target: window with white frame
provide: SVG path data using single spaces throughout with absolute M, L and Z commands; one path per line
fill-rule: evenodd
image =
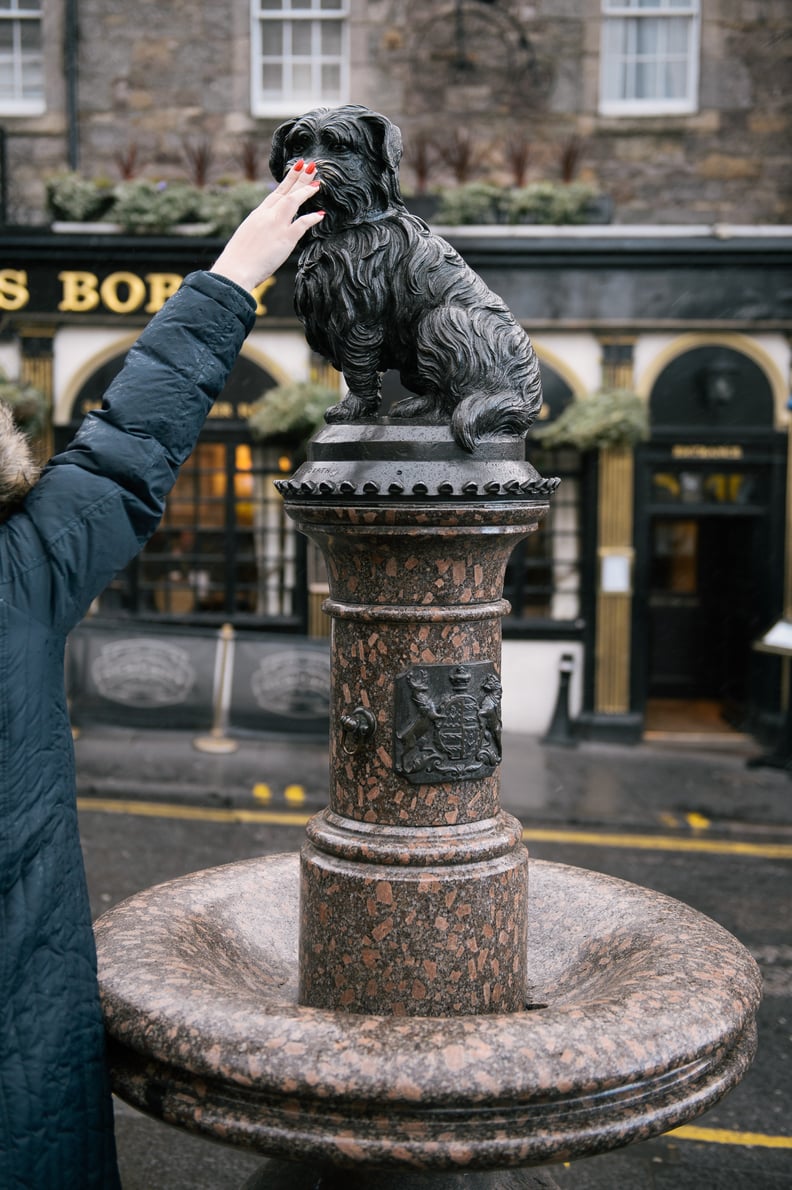
M 680 114 L 695 112 L 697 106 L 699 39 L 699 0 L 602 0 L 602 14 L 600 112 L 605 115 Z
M 252 0 L 252 108 L 255 115 L 292 115 L 318 105 L 335 106 L 346 102 L 348 90 L 348 0 Z
M 0 0 L 0 112 L 4 115 L 34 115 L 45 111 L 42 48 L 42 0 Z

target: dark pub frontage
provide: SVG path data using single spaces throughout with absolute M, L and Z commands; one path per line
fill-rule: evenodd
M 792 618 L 788 474 L 792 239 L 785 228 L 625 227 L 576 228 L 453 228 L 443 233 L 509 306 L 531 336 L 541 363 L 546 401 L 537 435 L 528 437 L 527 453 L 541 472 L 563 478 L 547 522 L 513 554 L 506 577 L 503 666 L 505 729 L 543 734 L 551 718 L 563 665 L 571 668 L 570 700 L 577 731 L 582 737 L 628 743 L 679 732 L 706 740 L 752 734 L 772 743 L 789 702 L 789 660 L 761 646 L 773 626 Z M 322 564 L 285 516 L 274 482 L 297 466 L 304 443 L 256 441 L 248 419 L 252 404 L 281 383 L 320 377 L 337 385 L 339 377 L 310 352 L 292 309 L 293 263 L 258 292 L 258 323 L 172 495 L 162 527 L 136 560 L 97 600 L 85 629 L 103 638 L 164 634 L 212 640 L 228 625 L 242 644 L 265 639 L 282 657 L 285 645 L 323 657 L 327 635 Z M 6 375 L 30 381 L 46 395 L 51 415 L 40 444 L 43 455 L 64 445 L 88 408 L 96 407 L 140 329 L 193 268 L 210 266 L 220 243 L 195 236 L 135 236 L 13 228 L 0 235 L 0 365 Z M 613 388 L 633 391 L 645 402 L 649 437 L 635 446 L 544 447 L 540 432 L 573 403 Z

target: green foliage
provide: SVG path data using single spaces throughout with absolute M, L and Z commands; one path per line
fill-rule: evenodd
M 260 441 L 279 441 L 303 442 L 324 425 L 324 411 L 339 400 L 339 392 L 327 386 L 312 382 L 293 382 L 270 389 L 252 405 L 248 418 L 248 423 L 254 438 Z
M 203 217 L 212 227 L 212 233 L 227 238 L 250 212 L 263 201 L 272 188 L 265 185 L 252 182 L 242 182 L 231 185 L 214 187 L 206 192 L 204 198 Z
M 53 219 L 71 222 L 95 221 L 103 218 L 111 207 L 114 201 L 113 185 L 107 180 L 88 179 L 73 171 L 65 171 L 50 177 L 46 183 L 46 197 L 48 209 Z
M 79 222 L 99 219 L 119 223 L 126 232 L 136 234 L 162 234 L 180 224 L 205 223 L 210 234 L 227 238 L 252 209 L 264 199 L 271 188 L 262 182 L 231 182 L 202 188 L 185 181 L 156 181 L 135 178 L 112 186 L 107 180 L 86 178 L 69 170 L 48 179 L 47 200 L 51 216 L 60 221 Z M 478 180 L 442 191 L 434 220 L 447 225 L 579 224 L 587 222 L 599 192 L 584 183 L 535 182 L 521 188 L 507 188 Z
M 8 379 L 4 372 L 0 368 L 0 401 L 11 408 L 16 425 L 29 437 L 34 438 L 41 434 L 46 427 L 49 410 L 49 404 L 44 393 L 32 384 Z
M 511 191 L 508 206 L 508 222 L 512 224 L 528 223 L 557 225 L 564 224 L 581 224 L 586 222 L 587 209 L 597 194 L 594 188 L 582 183 L 557 184 L 549 181 L 532 183 L 524 187 Z
M 263 183 L 229 181 L 212 187 L 201 188 L 185 181 L 155 181 L 148 179 L 125 180 L 114 187 L 109 182 L 85 178 L 73 171 L 52 176 L 47 183 L 48 210 L 53 219 L 65 222 L 106 221 L 120 224 L 124 231 L 134 234 L 163 234 L 178 225 L 202 223 L 207 225 L 207 233 L 228 238 L 246 215 L 263 201 L 272 188 Z
M 484 225 L 502 223 L 506 221 L 506 210 L 509 192 L 501 187 L 482 182 L 472 182 L 442 192 L 436 216 L 437 223 L 452 225 Z
M 582 183 L 561 183 L 542 181 L 518 188 L 509 189 L 482 182 L 475 182 L 444 191 L 441 195 L 436 218 L 438 223 L 450 225 L 494 224 L 585 224 L 592 203 L 599 193 L 592 187 Z
M 605 447 L 631 447 L 646 439 L 649 432 L 647 404 L 635 392 L 623 389 L 599 390 L 589 397 L 574 400 L 556 420 L 533 431 L 533 438 L 546 448 L 572 447 L 582 451 L 593 450 Z
M 162 233 L 179 224 L 200 222 L 203 216 L 203 200 L 201 191 L 188 183 L 140 180 L 121 182 L 115 189 L 115 199 L 111 215 L 112 219 L 120 224 L 125 231 L 136 233 Z

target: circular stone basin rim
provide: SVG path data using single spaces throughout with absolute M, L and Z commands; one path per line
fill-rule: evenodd
M 683 1083 L 719 1063 L 750 1029 L 760 994 L 758 969 L 745 948 L 715 922 L 672 899 L 599 874 L 539 861 L 529 863 L 529 971 L 535 975 L 529 999 L 549 1006 L 520 1013 L 453 1017 L 375 1017 L 307 1008 L 297 1004 L 298 859 L 289 855 L 248 861 L 206 871 L 146 890 L 103 915 L 96 926 L 102 996 L 109 1035 L 138 1054 L 229 1085 L 326 1101 L 354 1097 L 395 1110 L 397 1104 L 432 1103 L 463 1109 L 513 1102 L 542 1104 L 622 1091 L 631 1096 L 643 1084 Z

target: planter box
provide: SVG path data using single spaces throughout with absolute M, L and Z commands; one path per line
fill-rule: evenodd
M 50 225 L 52 231 L 59 234 L 98 234 L 102 235 L 117 234 L 124 234 L 125 230 L 121 224 L 107 221 L 71 221 L 55 220 Z M 127 234 L 146 235 L 171 235 L 201 237 L 206 237 L 214 234 L 213 224 L 205 222 L 195 222 L 175 225 L 167 229 L 156 230 L 148 229 L 134 232 L 130 229 Z
M 55 220 L 50 225 L 53 232 L 60 234 L 120 234 L 122 229 L 120 224 L 104 221 L 69 221 Z

